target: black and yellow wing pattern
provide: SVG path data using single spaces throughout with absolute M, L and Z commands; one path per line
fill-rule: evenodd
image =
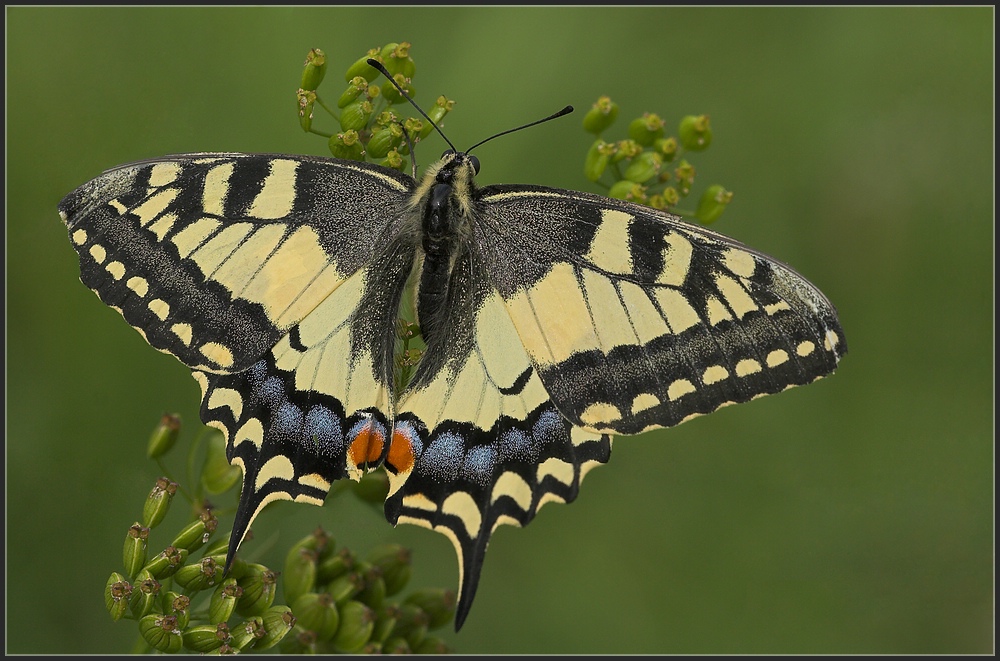
M 417 181 L 394 170 L 360 162 L 286 155 L 207 153 L 165 157 L 114 168 L 69 194 L 58 207 L 80 259 L 81 279 L 151 343 L 187 364 L 202 389 L 201 419 L 225 433 L 230 461 L 243 469 L 243 488 L 228 552 L 231 561 L 256 514 L 271 501 L 284 499 L 321 504 L 333 481 L 383 467 L 389 476 L 386 519 L 425 526 L 448 536 L 457 550 L 460 572 L 457 629 L 469 613 L 491 532 L 501 525 L 525 526 L 545 502 L 571 502 L 588 470 L 609 460 L 613 435 L 671 426 L 718 408 L 810 382 L 833 371 L 847 347 L 834 307 L 818 289 L 788 267 L 738 242 L 650 208 L 584 193 L 525 185 L 475 186 L 479 161 L 463 152 L 448 152 Z M 411 286 L 426 350 L 402 393 L 394 389 L 395 329 L 405 291 Z

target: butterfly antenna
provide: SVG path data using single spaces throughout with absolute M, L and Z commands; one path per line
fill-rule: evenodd
M 411 156 L 411 167 L 412 177 L 416 180 L 417 174 L 416 154 L 414 148 L 414 144 L 410 137 L 410 135 L 406 128 L 405 124 L 401 122 L 396 122 L 402 129 L 405 140 L 407 144 L 408 150 Z
M 454 151 L 458 151 L 433 120 L 425 113 L 399 84 L 388 71 L 383 64 L 372 58 L 368 58 L 367 63 L 381 72 L 397 89 L 404 98 L 411 103 L 422 116 L 431 124 Z
M 466 153 L 470 153 L 474 149 L 495 138 L 555 119 L 571 113 L 574 109 L 570 104 L 559 111 L 545 118 L 511 129 L 498 133 L 485 139 L 466 150 Z

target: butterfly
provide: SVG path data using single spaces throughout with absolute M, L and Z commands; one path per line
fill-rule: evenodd
M 469 615 L 491 533 L 500 525 L 526 526 L 544 503 L 573 501 L 588 470 L 609 461 L 613 436 L 672 426 L 723 407 L 813 381 L 832 372 L 848 348 L 834 307 L 818 289 L 789 267 L 728 237 L 652 208 L 597 195 L 532 185 L 477 186 L 478 157 L 450 149 L 419 178 L 366 162 L 277 154 L 201 153 L 168 156 L 115 167 L 71 192 L 57 207 L 80 259 L 81 280 L 157 348 L 186 364 L 202 389 L 201 419 L 226 434 L 228 459 L 243 470 L 243 485 L 227 555 L 231 562 L 251 523 L 268 503 L 284 499 L 321 505 L 333 481 L 384 468 L 390 480 L 384 512 L 389 522 L 423 525 L 450 538 L 460 562 L 456 631 Z M 408 289 L 426 348 L 405 388 L 394 388 L 397 323 Z

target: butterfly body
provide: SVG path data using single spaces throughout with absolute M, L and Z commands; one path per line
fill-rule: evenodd
M 187 154 L 114 168 L 68 195 L 58 207 L 80 258 L 82 280 L 158 348 L 185 362 L 202 388 L 201 419 L 226 433 L 229 459 L 244 470 L 244 485 L 229 548 L 231 560 L 251 522 L 267 503 L 283 498 L 320 505 L 332 482 L 384 466 L 389 476 L 387 520 L 422 525 L 447 535 L 459 555 L 460 595 L 456 626 L 468 615 L 491 533 L 499 524 L 526 525 L 544 503 L 575 500 L 583 475 L 610 457 L 612 436 L 674 425 L 717 408 L 813 381 L 832 371 L 847 348 L 834 308 L 812 284 L 781 263 L 725 237 L 646 207 L 584 193 L 527 185 L 476 186 L 477 159 L 450 151 L 418 181 L 398 172 L 362 162 L 268 154 Z M 416 313 L 426 347 L 410 383 L 400 392 L 394 387 L 395 331 L 409 283 L 416 283 Z

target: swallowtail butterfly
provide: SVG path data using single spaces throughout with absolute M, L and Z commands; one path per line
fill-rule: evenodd
M 671 426 L 722 407 L 813 381 L 832 372 L 848 348 L 834 307 L 819 290 L 788 266 L 722 235 L 645 206 L 582 192 L 529 185 L 476 186 L 479 161 L 468 153 L 449 151 L 419 179 L 374 164 L 317 157 L 267 154 L 199 153 L 156 158 L 113 168 L 67 195 L 57 207 L 80 259 L 81 279 L 154 346 L 187 364 L 202 390 L 201 418 L 226 434 L 229 460 L 243 470 L 243 486 L 229 546 L 230 563 L 255 516 L 270 502 L 284 499 L 321 505 L 333 481 L 383 467 L 390 478 L 385 514 L 389 522 L 419 524 L 447 535 L 457 550 L 460 573 L 456 630 L 470 611 L 490 535 L 500 524 L 526 525 L 544 503 L 574 501 L 585 473 L 610 459 L 612 436 Z M 393 384 L 399 308 L 409 282 L 416 282 L 416 311 L 426 348 L 409 384 L 398 396 Z

